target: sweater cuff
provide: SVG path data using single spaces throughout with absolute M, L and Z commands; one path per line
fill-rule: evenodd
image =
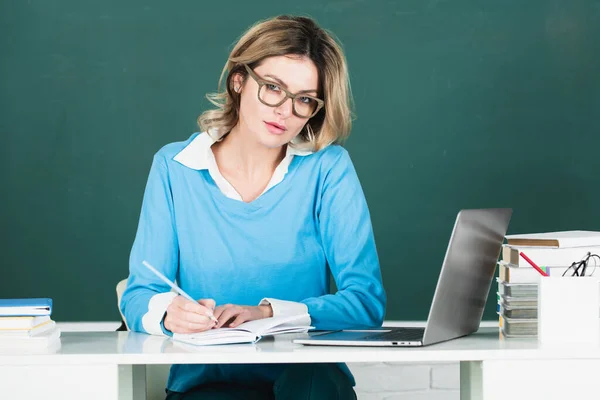
M 154 295 L 150 300 L 148 304 L 148 311 L 142 318 L 142 326 L 147 333 L 155 335 L 169 335 L 169 331 L 164 328 L 163 320 L 166 314 L 166 310 L 173 300 L 179 294 L 172 292 L 167 292 Z
M 258 305 L 271 305 L 273 312 L 273 317 L 285 317 L 298 315 L 302 315 L 306 316 L 299 321 L 303 324 L 308 325 L 312 324 L 311 323 L 311 319 L 308 313 L 308 307 L 304 304 L 299 302 L 295 302 L 275 299 L 271 298 L 264 298 Z

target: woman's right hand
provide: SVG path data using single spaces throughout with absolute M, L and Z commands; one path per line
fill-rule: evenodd
M 182 296 L 176 296 L 167 309 L 166 315 L 164 319 L 164 325 L 166 329 L 174 333 L 180 333 L 185 334 L 205 331 L 213 328 L 218 323 L 210 318 L 215 307 L 215 301 L 211 299 L 202 299 L 197 302 L 193 302 Z

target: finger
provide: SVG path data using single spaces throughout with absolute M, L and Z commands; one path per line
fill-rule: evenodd
M 249 320 L 249 316 L 248 313 L 242 312 L 244 313 L 240 313 L 229 325 L 231 327 L 235 327 L 242 323 L 247 321 Z
M 180 314 L 187 312 L 194 312 L 200 315 L 206 315 L 208 310 L 203 306 L 195 302 L 193 302 L 181 296 L 177 296 L 174 300 L 169 306 L 168 310 L 172 312 L 177 312 Z
M 198 324 L 205 324 L 207 325 L 212 322 L 211 318 L 205 315 L 200 314 L 193 312 L 183 310 L 181 314 L 180 319 L 186 322 L 190 322 Z
M 208 326 L 205 324 L 197 324 L 189 322 L 177 321 L 172 332 L 177 333 L 181 333 L 185 334 L 202 332 L 210 329 L 213 326 Z
M 213 314 L 216 319 L 218 319 L 225 310 L 226 309 L 222 306 L 219 306 L 214 309 Z
M 224 326 L 233 316 L 233 311 L 230 307 L 229 309 L 222 310 L 224 311 L 219 315 L 217 325 L 215 326 L 216 328 L 220 328 Z
M 184 306 L 189 300 L 184 297 L 180 295 L 174 298 L 171 303 L 172 304 L 178 307 L 183 308 Z
M 185 324 L 189 323 L 202 324 L 212 328 L 214 325 L 214 323 L 208 316 L 184 310 L 173 305 L 170 305 L 167 309 L 167 313 L 166 320 L 170 326 L 174 324 Z
M 213 314 L 216 318 L 219 318 L 225 310 L 231 309 L 235 307 L 235 305 L 231 304 L 226 304 L 224 305 L 218 306 L 214 309 Z
M 184 311 L 198 313 L 196 314 L 207 316 L 211 316 L 212 314 L 212 309 L 208 309 L 208 308 L 196 302 L 193 302 L 189 300 L 185 299 L 184 298 L 185 302 L 184 302 L 181 307 Z
M 239 314 L 240 310 L 237 308 L 228 308 L 219 316 L 218 321 L 219 321 L 216 327 L 219 328 L 227 324 L 231 319 Z
M 208 309 L 214 312 L 214 311 L 216 304 L 214 300 L 212 299 L 202 299 L 198 300 L 198 303 L 202 305 Z
M 170 322 L 183 328 L 195 330 L 200 329 L 209 329 L 213 327 L 214 323 L 208 317 L 200 315 L 195 313 L 182 311 L 182 312 L 173 315 Z
M 196 332 L 205 331 L 211 329 L 213 325 L 213 324 L 210 320 L 206 323 L 201 323 L 185 322 L 183 326 L 191 331 Z

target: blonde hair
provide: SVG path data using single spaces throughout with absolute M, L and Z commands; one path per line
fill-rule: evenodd
M 293 55 L 306 57 L 313 61 L 317 68 L 319 76 L 319 84 L 318 97 L 324 100 L 324 107 L 313 117 L 307 123 L 296 139 L 291 145 L 297 148 L 317 151 L 333 143 L 341 143 L 349 136 L 352 122 L 352 97 L 348 74 L 346 59 L 342 49 L 331 33 L 318 26 L 314 20 L 306 17 L 279 16 L 255 24 L 242 36 L 232 50 L 220 76 L 217 93 L 207 94 L 208 100 L 218 108 L 206 111 L 197 120 L 202 131 L 206 131 L 217 139 L 228 133 L 238 122 L 239 116 L 240 95 L 232 88 L 234 75 L 239 74 L 247 78 L 244 63 L 251 68 L 257 67 L 264 59 L 274 56 Z M 225 88 L 221 87 L 225 77 Z

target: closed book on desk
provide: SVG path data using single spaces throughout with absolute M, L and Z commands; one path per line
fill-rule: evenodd
M 303 321 L 309 320 L 309 316 L 305 314 L 296 316 L 284 317 L 274 317 L 246 322 L 234 328 L 220 328 L 192 334 L 173 334 L 173 340 L 195 345 L 211 345 L 241 343 L 255 343 L 263 337 L 286 333 L 306 332 L 313 327 L 302 324 Z
M 538 283 L 542 275 L 533 268 L 528 268 L 518 267 L 508 264 L 503 261 L 498 261 L 498 276 L 501 281 L 509 283 Z M 557 266 L 546 267 L 546 272 L 551 276 L 561 276 L 570 267 L 566 266 L 561 267 Z
M 0 329 L 0 341 L 7 339 L 14 338 L 28 338 L 36 336 L 46 332 L 54 330 L 56 328 L 56 324 L 53 320 L 49 320 L 31 328 L 9 329 Z
M 0 333 L 2 330 L 19 329 L 31 329 L 45 322 L 50 321 L 50 316 L 14 316 L 12 317 L 0 317 Z
M 506 237 L 508 245 L 521 246 L 534 246 L 557 247 L 561 248 L 566 247 L 600 246 L 600 232 L 596 231 L 585 231 L 575 230 L 573 231 L 566 231 L 539 233 L 507 235 Z
M 11 350 L 17 352 L 21 351 L 23 349 L 41 349 L 45 348 L 56 347 L 57 343 L 60 345 L 60 340 L 61 332 L 59 328 L 54 326 L 50 329 L 32 336 L 26 335 L 20 335 L 4 336 L 0 335 L 0 349 L 2 352 L 0 354 L 4 354 L 6 350 Z
M 52 309 L 52 299 L 48 298 L 23 298 L 19 299 L 0 299 L 0 316 L 38 316 L 51 315 Z

